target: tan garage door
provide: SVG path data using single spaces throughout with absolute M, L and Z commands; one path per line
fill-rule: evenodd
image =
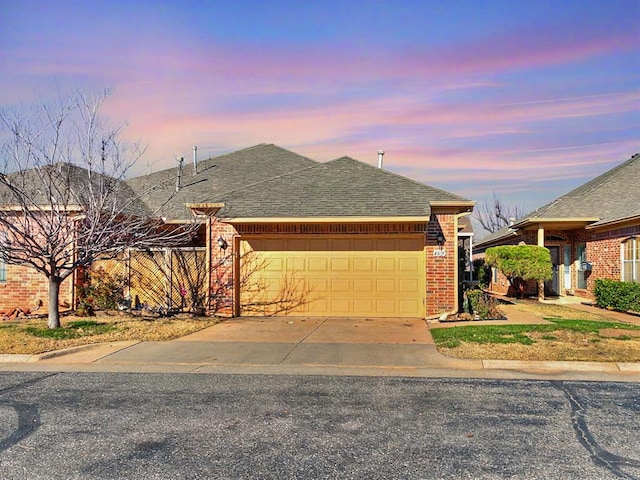
M 240 315 L 298 315 L 321 316 L 424 317 L 425 282 L 424 241 L 422 235 L 398 236 L 343 235 L 334 237 L 289 236 L 275 237 L 243 237 L 240 246 Z

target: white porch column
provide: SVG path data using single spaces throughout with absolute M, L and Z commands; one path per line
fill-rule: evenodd
M 538 246 L 543 247 L 544 247 L 544 236 L 545 238 L 544 228 L 542 224 L 539 224 L 538 227 L 537 234 Z M 539 280 L 538 285 L 538 300 L 544 300 L 544 282 Z

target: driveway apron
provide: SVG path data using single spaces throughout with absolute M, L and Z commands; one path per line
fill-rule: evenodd
M 365 366 L 406 367 L 434 366 L 444 359 L 436 350 L 425 321 L 421 319 L 388 318 L 304 317 L 245 317 L 227 320 L 206 329 L 173 341 L 161 342 L 142 342 L 97 360 L 97 363 L 114 364 L 141 363 L 165 364 L 260 365 Z

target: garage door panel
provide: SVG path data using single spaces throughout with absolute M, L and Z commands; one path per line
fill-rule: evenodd
M 254 303 L 262 303 L 262 312 L 256 310 L 253 314 L 301 314 L 323 316 L 353 315 L 358 316 L 391 316 L 422 317 L 424 313 L 424 264 L 423 237 L 346 235 L 341 237 L 320 238 L 309 236 L 269 238 L 253 238 L 241 241 L 240 252 L 253 251 L 254 260 L 247 263 L 254 266 L 253 270 L 241 260 L 241 277 L 246 270 L 251 270 L 253 289 L 249 290 L 241 286 L 240 299 L 242 314 L 252 314 L 244 305 Z M 257 270 L 254 265 L 261 265 L 265 267 Z
M 363 293 L 373 293 L 374 279 L 367 278 L 365 279 L 361 278 L 357 278 L 353 280 L 353 288 L 354 292 Z
M 318 294 L 326 294 L 329 290 L 329 278 L 308 278 L 307 283 L 309 289 L 311 293 Z
M 308 266 L 309 264 L 308 270 L 314 272 L 327 272 L 328 270 L 329 259 L 325 258 L 308 258 Z
M 420 282 L 414 279 L 400 279 L 398 282 L 398 291 L 402 293 L 408 293 L 415 294 L 419 293 L 420 289 Z
M 372 299 L 353 299 L 353 315 L 360 315 L 367 316 L 371 311 L 375 310 L 375 305 Z
M 331 262 L 331 272 L 349 272 L 351 268 L 350 263 L 350 258 L 332 258 L 330 264 Z
M 420 303 L 415 300 L 398 300 L 398 309 L 400 316 L 407 315 L 411 315 L 417 310 L 421 307 Z
M 376 311 L 380 313 L 383 316 L 395 316 L 398 314 L 397 309 L 397 304 L 395 300 L 391 299 L 380 299 L 376 301 Z
M 335 279 L 331 279 L 331 292 L 347 293 L 351 291 L 351 283 L 349 279 L 333 278 Z
M 387 278 L 377 278 L 376 281 L 376 292 L 383 294 L 383 293 L 387 292 L 393 292 L 396 290 L 395 285 L 395 280 Z
M 376 258 L 376 272 L 392 272 L 396 270 L 396 263 L 394 258 Z
M 416 258 L 398 258 L 398 270 L 402 272 L 417 272 L 421 269 L 419 260 Z
M 295 257 L 291 258 L 286 258 L 286 271 L 302 271 L 306 270 L 306 259 L 299 257 Z
M 372 258 L 353 258 L 353 270 L 356 272 L 368 272 L 370 273 L 374 271 L 373 267 L 374 263 Z
M 351 310 L 351 301 L 347 299 L 331 299 L 330 304 L 331 312 L 335 314 L 348 314 Z

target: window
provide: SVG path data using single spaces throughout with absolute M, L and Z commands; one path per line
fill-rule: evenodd
M 577 289 L 586 289 L 587 287 L 588 265 L 586 257 L 586 245 L 583 243 L 577 245 L 577 258 L 578 262 L 577 283 Z
M 622 280 L 629 282 L 640 282 L 640 238 L 637 237 L 628 239 L 622 243 Z

